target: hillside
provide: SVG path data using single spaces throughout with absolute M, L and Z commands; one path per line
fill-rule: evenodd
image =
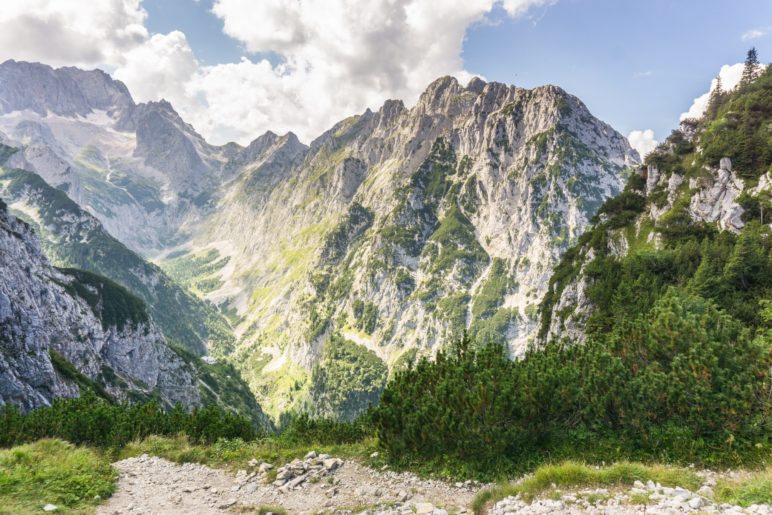
M 772 137 L 769 126 L 772 115 L 772 73 L 768 68 L 759 78 L 717 98 L 701 120 L 688 120 L 646 159 L 646 165 L 629 182 L 624 193 L 606 203 L 599 211 L 593 228 L 582 236 L 579 243 L 564 255 L 550 282 L 549 290 L 541 307 L 541 338 L 579 342 L 607 333 L 627 321 L 643 315 L 673 286 L 713 303 L 752 332 L 764 325 L 761 301 L 772 299 L 772 243 L 770 239 L 770 195 L 772 191 Z
M 141 298 L 147 305 L 154 319 L 170 342 L 200 356 L 212 351 L 221 353 L 234 345 L 230 327 L 214 308 L 182 289 L 156 266 L 149 263 L 127 248 L 105 231 L 100 222 L 83 210 L 63 192 L 50 186 L 34 173 L 0 166 L 0 194 L 13 212 L 35 228 L 47 257 L 57 266 L 82 269 L 108 277 Z
M 50 404 L 54 398 L 76 396 L 84 390 L 93 390 L 111 400 L 137 400 L 157 395 L 169 408 L 177 402 L 189 408 L 201 405 L 195 370 L 166 345 L 158 329 L 151 321 L 142 302 L 120 286 L 100 276 L 73 269 L 56 269 L 50 265 L 30 227 L 8 213 L 7 206 L 0 202 L 0 252 L 4 255 L 0 265 L 0 341 L 0 404 L 13 403 L 26 410 Z

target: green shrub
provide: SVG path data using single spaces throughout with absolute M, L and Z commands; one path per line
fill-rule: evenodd
M 763 452 L 769 444 L 769 369 L 772 359 L 766 348 L 754 341 L 744 325 L 703 298 L 671 287 L 654 304 L 651 310 L 613 325 L 610 333 L 595 337 L 585 345 L 563 349 L 555 344 L 529 354 L 521 361 L 509 361 L 504 347 L 489 343 L 477 349 L 467 337 L 445 352 L 439 352 L 434 363 L 424 359 L 414 367 L 398 373 L 386 388 L 373 415 L 379 442 L 397 466 L 417 465 L 485 476 L 525 467 L 546 457 L 562 455 L 613 458 L 638 457 L 710 464 L 732 462 L 745 453 Z
M 0 448 L 45 438 L 60 438 L 75 444 L 86 444 L 106 448 L 118 448 L 133 440 L 143 438 L 149 435 L 171 435 L 183 432 L 195 442 L 213 442 L 220 438 L 239 438 L 250 441 L 261 435 L 247 418 L 226 412 L 212 406 L 188 412 L 179 406 L 166 412 L 154 401 L 130 405 L 110 403 L 89 392 L 78 398 L 57 398 L 50 407 L 44 407 L 23 414 L 13 405 L 4 405 L 0 411 Z

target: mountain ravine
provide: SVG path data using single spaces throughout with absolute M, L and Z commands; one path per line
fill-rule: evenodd
M 512 357 L 521 355 L 537 334 L 538 310 L 554 266 L 564 251 L 576 241 L 604 200 L 619 193 L 639 158 L 623 136 L 592 116 L 581 101 L 553 85 L 527 89 L 474 79 L 465 87 L 449 76 L 434 81 L 411 109 L 392 99 L 376 110 L 343 120 L 306 147 L 291 133 L 281 136 L 268 132 L 248 145 L 211 146 L 166 103 L 135 104 L 125 87 L 101 72 L 84 72 L 9 61 L 0 66 L 3 83 L 49 80 L 49 88 L 0 88 L 0 126 L 6 143 L 19 149 L 7 165 L 34 171 L 97 217 L 109 232 L 132 249 L 155 262 L 186 289 L 218 306 L 235 330 L 235 347 L 209 350 L 230 355 L 262 405 L 273 417 L 294 409 L 351 417 L 377 398 L 390 372 L 423 355 L 430 355 L 463 331 L 508 344 Z

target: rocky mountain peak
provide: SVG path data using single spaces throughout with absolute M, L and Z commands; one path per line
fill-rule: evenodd
M 432 82 L 420 96 L 417 105 L 420 110 L 428 113 L 437 112 L 447 112 L 452 98 L 456 96 L 463 91 L 456 78 L 449 76 L 445 76 L 439 78 Z
M 121 82 L 113 79 L 101 70 L 86 71 L 71 67 L 55 69 L 45 64 L 8 60 L 0 65 L 0 113 L 29 110 L 43 116 L 50 112 L 62 116 L 86 116 L 97 110 L 104 110 L 112 117 L 117 118 L 131 110 L 135 104 L 126 86 Z

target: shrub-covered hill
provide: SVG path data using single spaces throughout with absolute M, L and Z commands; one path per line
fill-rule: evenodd
M 549 289 L 541 305 L 541 345 L 530 350 L 522 361 L 510 361 L 501 346 L 466 340 L 435 357 L 397 374 L 386 388 L 374 415 L 379 441 L 397 464 L 429 463 L 441 470 L 464 468 L 481 474 L 527 467 L 550 456 L 604 460 L 638 458 L 710 465 L 769 460 L 772 429 L 772 232 L 769 225 L 772 220 L 772 70 L 767 68 L 733 91 L 714 95 L 703 119 L 687 121 L 646 159 L 646 166 L 631 177 L 623 193 L 606 201 L 595 216 L 593 226 L 565 253 L 550 280 Z
M 645 159 L 647 167 L 632 177 L 623 194 L 605 203 L 596 216 L 595 223 L 563 257 L 553 276 L 541 307 L 541 335 L 543 339 L 561 339 L 574 342 L 601 336 L 638 317 L 645 317 L 669 288 L 675 287 L 715 304 L 720 310 L 739 322 L 752 334 L 763 324 L 761 299 L 772 299 L 772 244 L 769 225 L 772 220 L 772 71 L 766 69 L 754 82 L 741 84 L 734 91 L 714 95 L 704 117 L 699 120 L 688 120 Z

